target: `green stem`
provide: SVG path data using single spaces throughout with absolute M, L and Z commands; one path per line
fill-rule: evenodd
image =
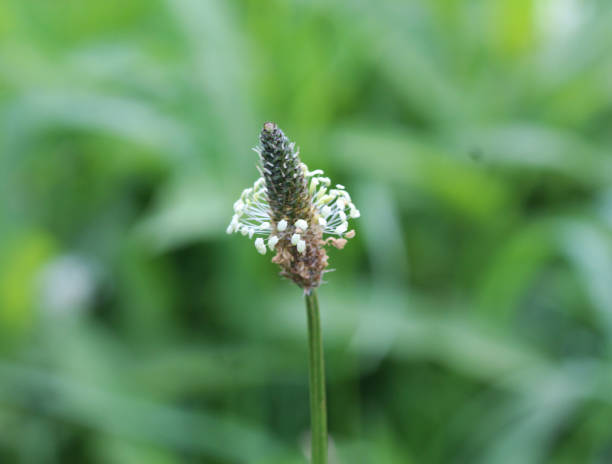
M 311 420 L 311 442 L 312 464 L 327 464 L 327 424 L 324 358 L 319 311 L 318 299 L 314 289 L 305 295 L 307 312 L 309 348 L 309 377 Z

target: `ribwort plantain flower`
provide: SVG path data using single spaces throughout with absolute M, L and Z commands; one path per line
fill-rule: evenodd
M 309 171 L 308 167 L 300 161 L 299 151 L 276 124 L 267 121 L 260 134 L 260 145 L 254 149 L 258 153 L 260 160 L 259 170 L 261 175 L 252 186 L 244 190 L 234 205 L 234 213 L 226 233 L 240 233 L 251 238 L 255 237 L 255 249 L 265 255 L 268 249 L 276 253 L 272 260 L 281 267 L 281 275 L 290 279 L 307 292 L 319 286 L 329 259 L 324 246 L 329 244 L 342 249 L 350 238 L 354 237 L 355 231 L 349 229 L 348 218 L 357 218 L 361 215 L 344 186 L 338 184 L 331 189 L 331 180 L 323 175 L 323 170 Z

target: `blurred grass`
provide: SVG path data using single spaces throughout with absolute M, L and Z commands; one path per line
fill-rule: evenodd
M 332 272 L 320 293 L 329 379 L 330 427 L 337 463 L 604 463 L 612 460 L 610 348 L 612 337 L 612 159 L 612 5 L 603 0 L 461 0 L 354 2 L 168 0 L 95 3 L 3 0 L 0 13 L 0 461 L 32 463 L 86 462 L 139 463 L 305 463 L 302 450 L 308 427 L 305 317 L 299 290 L 277 277 L 277 269 L 245 239 L 224 235 L 234 197 L 257 176 L 252 148 L 262 121 L 275 120 L 300 145 L 303 160 L 348 187 L 362 213 L 355 240 L 342 252 L 331 252 Z

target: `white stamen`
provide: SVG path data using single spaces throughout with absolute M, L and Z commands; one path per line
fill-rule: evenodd
M 300 253 L 304 253 L 305 251 L 306 245 L 304 240 L 299 240 L 297 244 L 297 251 Z
M 277 225 L 277 230 L 282 232 L 282 231 L 286 230 L 288 224 L 286 220 L 282 219 L 284 220 L 279 221 Z
M 308 228 L 308 223 L 304 219 L 300 219 L 295 222 L 295 227 L 300 229 L 304 231 Z
M 322 208 L 321 209 L 321 215 L 324 217 L 326 217 L 330 215 L 331 213 L 331 208 L 327 205 Z
M 344 199 L 343 198 L 339 198 L 336 202 L 337 206 L 342 210 L 343 209 L 346 207 L 346 203 Z
M 248 235 L 250 240 L 253 236 L 255 232 L 255 229 L 253 228 L 249 228 L 248 233 Z
M 350 203 L 351 202 L 351 198 L 348 192 L 344 190 L 340 190 L 339 193 L 342 197 L 344 197 L 346 201 Z
M 269 237 L 268 244 L 270 250 L 273 250 L 276 244 L 278 243 L 279 239 L 277 236 L 273 235 Z
M 266 246 L 265 246 L 263 238 L 260 237 L 256 239 L 254 243 L 256 248 L 259 253 L 263 255 L 266 254 Z
M 340 210 L 338 214 L 339 214 L 339 216 L 342 221 L 346 221 L 347 217 L 344 211 Z
M 269 229 L 270 227 L 270 223 L 268 222 L 264 222 L 259 226 L 264 229 Z
M 291 238 L 291 242 L 293 245 L 297 245 L 301 237 L 300 234 L 296 233 L 294 234 L 293 234 Z
M 309 189 L 310 196 L 311 194 L 312 196 L 317 187 L 319 183 L 319 182 L 318 178 L 313 178 L 311 181 Z
M 336 234 L 340 234 L 340 235 L 344 233 L 348 230 L 348 223 L 346 222 L 344 222 L 336 228 L 335 231 Z
M 236 213 L 240 213 L 243 211 L 244 207 L 245 206 L 243 201 L 240 199 L 234 203 L 233 208 Z
M 323 227 L 325 227 L 327 225 L 327 221 L 324 218 L 320 217 L 319 217 L 318 221 L 320 226 Z
M 320 202 L 321 200 L 325 195 L 327 191 L 327 188 L 323 187 L 318 190 L 317 194 L 313 197 L 313 201 L 316 203 Z
M 353 206 L 350 211 L 350 217 L 353 218 L 359 218 L 360 216 L 360 211 L 356 208 Z
M 345 186 L 341 184 L 336 184 L 336 188 L 344 190 L 345 188 Z
M 317 175 L 321 175 L 324 174 L 323 170 L 317 169 L 318 170 L 311 171 L 306 174 L 309 177 Z

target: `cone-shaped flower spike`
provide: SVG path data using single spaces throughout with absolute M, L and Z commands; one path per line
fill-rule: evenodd
M 234 215 L 227 229 L 228 233 L 239 232 L 250 237 L 259 236 L 254 242 L 258 253 L 266 254 L 266 243 L 270 250 L 276 251 L 273 261 L 281 266 L 281 274 L 293 281 L 307 292 L 319 285 L 328 260 L 324 246 L 330 244 L 341 249 L 355 234 L 354 230 L 348 230 L 348 219 L 360 217 L 359 211 L 352 202 L 349 194 L 342 185 L 330 188 L 331 182 L 320 170 L 310 171 L 300 160 L 298 151 L 295 146 L 273 122 L 266 122 L 260 134 L 260 145 L 254 149 L 259 155 L 261 177 L 250 187 L 244 190 L 234 205 Z

